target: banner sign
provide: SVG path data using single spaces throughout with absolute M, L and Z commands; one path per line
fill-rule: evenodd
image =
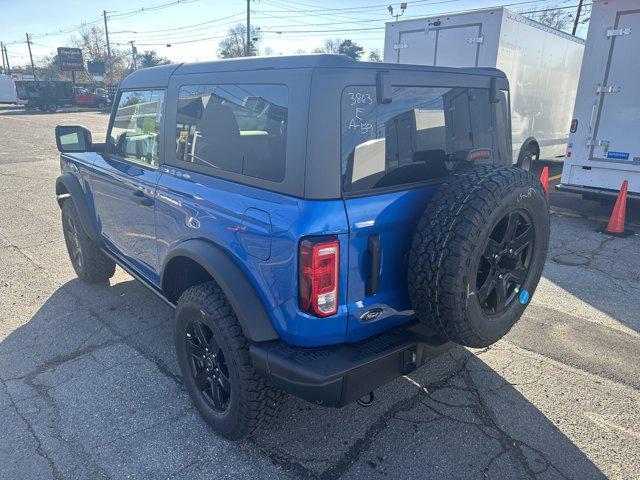
M 82 50 L 78 48 L 59 47 L 57 50 L 58 54 L 58 59 L 61 71 L 84 71 L 84 64 L 83 59 Z

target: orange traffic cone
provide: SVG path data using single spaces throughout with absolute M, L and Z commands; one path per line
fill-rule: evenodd
M 550 202 L 549 179 L 549 171 L 548 166 L 545 166 L 542 172 L 540 177 L 540 181 L 542 184 L 545 191 L 548 204 L 549 214 L 553 216 L 556 212 L 551 208 Z
M 609 221 L 604 231 L 604 233 L 614 236 L 622 237 L 633 234 L 634 232 L 630 230 L 625 230 L 626 203 L 627 197 L 628 181 L 624 180 L 620 191 L 616 201 Z
M 545 166 L 542 172 L 540 177 L 540 181 L 542 184 L 544 188 L 548 203 L 550 200 L 549 183 L 549 179 L 548 166 Z

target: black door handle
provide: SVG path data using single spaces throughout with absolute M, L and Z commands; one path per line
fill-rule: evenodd
M 379 234 L 373 234 L 368 237 L 367 252 L 369 267 L 369 274 L 365 283 L 365 295 L 370 296 L 374 295 L 378 292 L 381 267 L 381 243 Z

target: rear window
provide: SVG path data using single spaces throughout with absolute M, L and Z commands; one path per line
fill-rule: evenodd
M 375 86 L 353 86 L 344 90 L 342 97 L 341 143 L 343 186 L 343 192 L 361 192 L 434 180 L 449 175 L 452 156 L 465 158 L 468 151 L 476 149 L 489 149 L 493 152 L 493 132 L 492 105 L 489 101 L 489 90 L 476 88 L 416 87 L 393 86 L 392 101 L 386 104 L 377 104 Z M 495 110 L 502 111 L 508 113 L 507 108 Z M 499 100 L 504 103 L 505 99 L 502 95 Z
M 284 179 L 288 115 L 288 89 L 285 85 L 226 84 L 222 85 L 197 85 L 180 87 L 176 131 L 176 153 L 179 160 L 195 165 L 214 175 L 220 170 L 276 182 Z

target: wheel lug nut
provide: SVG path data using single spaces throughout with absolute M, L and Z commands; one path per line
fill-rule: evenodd
M 501 274 L 497 277 L 500 279 L 504 278 L 503 277 L 503 275 Z
M 509 252 L 511 255 L 513 253 L 513 249 L 510 249 Z

